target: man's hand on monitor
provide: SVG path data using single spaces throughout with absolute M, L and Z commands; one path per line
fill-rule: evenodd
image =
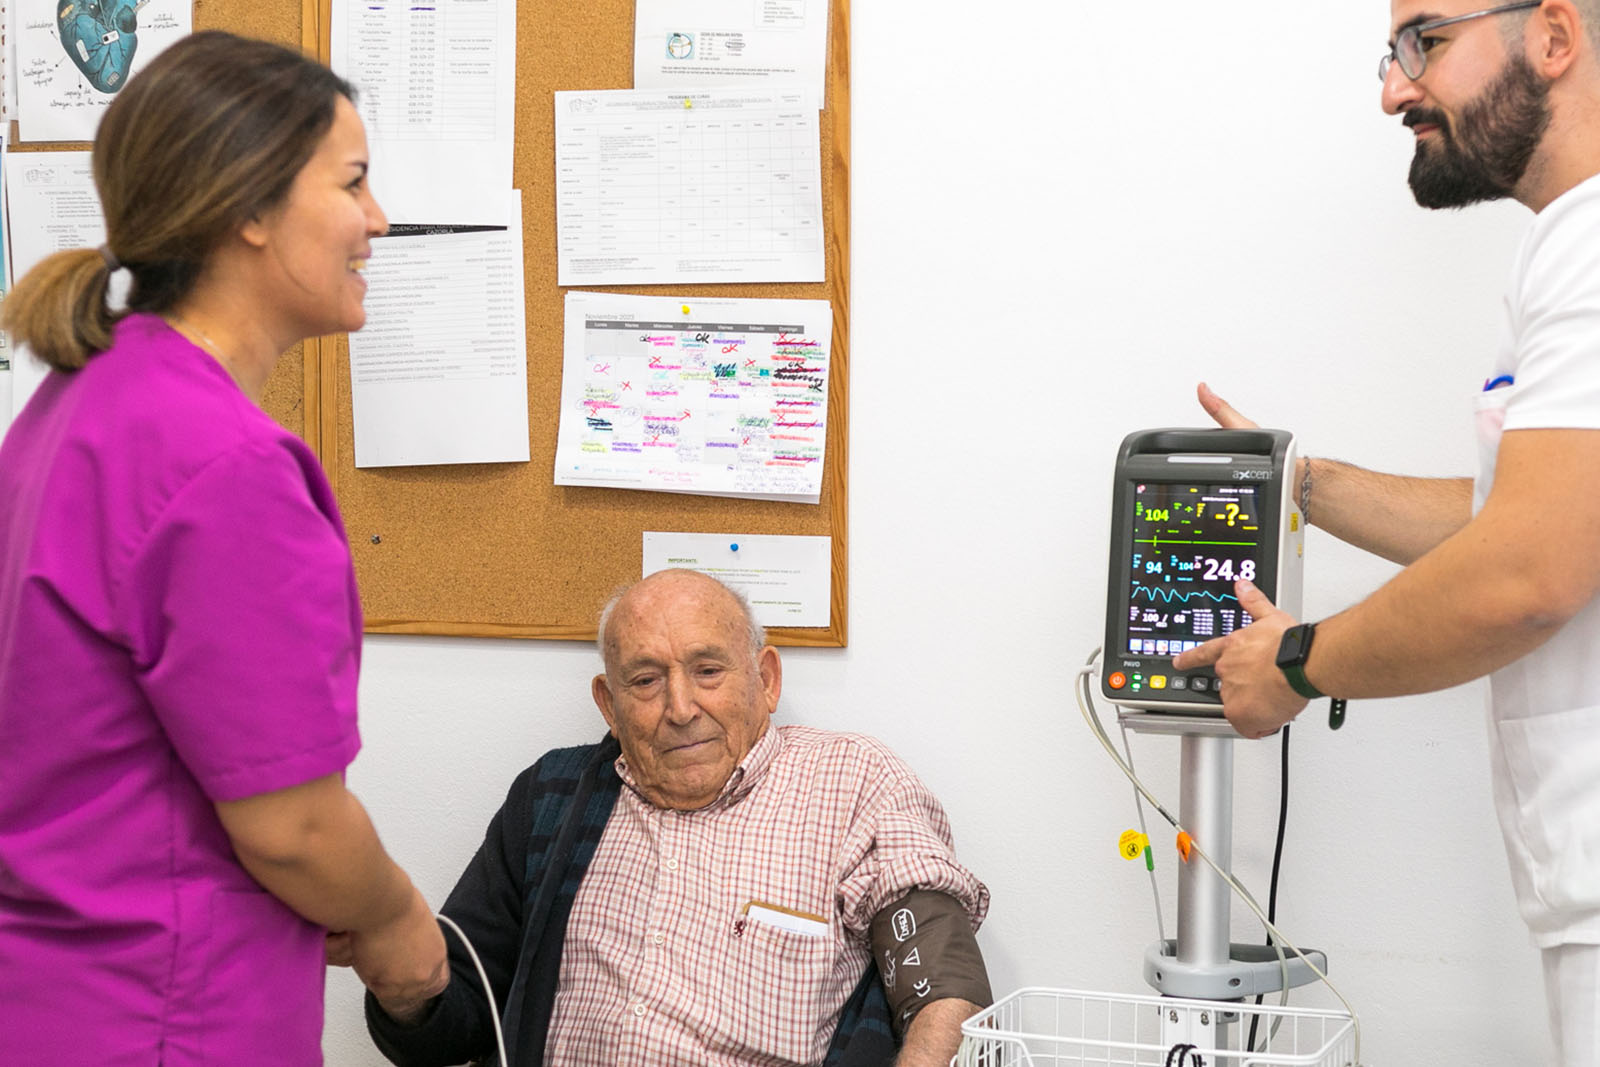
M 1282 634 L 1297 621 L 1276 607 L 1252 582 L 1240 581 L 1234 586 L 1242 608 L 1255 619 L 1251 625 L 1204 643 L 1173 658 L 1175 668 L 1186 671 L 1209 666 L 1216 672 L 1225 715 L 1238 733 L 1247 738 L 1265 737 L 1296 716 L 1309 702 L 1293 690 L 1275 662 Z

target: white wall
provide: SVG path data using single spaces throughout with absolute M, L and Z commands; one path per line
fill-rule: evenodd
M 1403 184 L 1411 138 L 1377 108 L 1376 63 L 1389 26 L 1384 4 L 988 4 L 859 2 L 853 13 L 854 114 L 850 648 L 788 653 L 783 719 L 867 731 L 889 740 L 946 801 L 963 859 L 991 885 L 994 910 L 981 936 L 997 992 L 1035 983 L 1142 993 L 1141 952 L 1157 936 L 1143 869 L 1116 856 L 1117 834 L 1135 822 L 1130 790 L 1085 730 L 1071 697 L 1072 672 L 1101 638 L 1111 458 L 1123 434 L 1140 428 L 1201 423 L 1191 388 L 1202 377 L 1263 422 L 1295 429 L 1307 451 L 1415 473 L 1469 473 L 1473 459 L 1468 402 L 1491 356 L 1500 289 L 1525 212 L 1511 204 L 1441 215 L 1417 210 Z M 1353 703 L 1345 730 L 1332 735 L 1319 708 L 1293 733 L 1291 806 L 1278 918 L 1291 939 L 1327 950 L 1334 978 L 1364 1019 L 1364 1062 L 1492 1065 L 1548 1059 L 1537 958 L 1517 917 L 1489 797 L 1481 689 L 1471 686 L 1430 697 Z M 514 774 L 546 748 L 600 735 L 585 689 L 596 662 L 589 648 L 557 643 L 376 637 L 368 640 L 361 708 L 366 747 L 350 775 L 392 850 L 436 904 L 443 899 Z M 1277 741 L 1237 746 L 1235 870 L 1265 899 L 1277 797 Z M 1319 618 L 1357 599 L 1391 571 L 1313 531 L 1308 541 L 1307 614 Z M 330 1064 L 380 1064 L 361 1027 L 356 982 L 345 972 L 329 980 L 326 1048 Z M 1176 802 L 1176 741 L 1141 738 L 1134 753 L 1158 791 Z M 1170 932 L 1176 891 L 1169 831 L 1153 826 Z M 1235 938 L 1254 941 L 1260 930 L 1236 905 Z M 1314 988 L 1295 1002 L 1328 1007 L 1327 991 Z

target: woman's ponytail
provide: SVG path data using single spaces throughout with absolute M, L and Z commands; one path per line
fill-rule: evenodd
M 57 370 L 72 371 L 82 368 L 92 355 L 110 346 L 112 329 L 118 316 L 107 306 L 108 285 L 114 260 L 100 250 L 86 248 L 56 253 L 41 261 L 14 285 L 0 305 L 0 328 L 8 332 L 14 345 L 26 346 L 40 361 Z

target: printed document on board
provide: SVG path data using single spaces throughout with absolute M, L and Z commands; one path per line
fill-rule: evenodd
M 828 627 L 830 620 L 831 572 L 831 538 L 822 536 L 678 533 L 644 532 L 642 554 L 644 577 L 669 568 L 687 568 L 709 574 L 745 594 L 760 626 Z
M 4 164 L 6 157 L 6 147 L 0 137 L 0 302 L 10 287 L 12 278 L 7 253 L 10 243 L 4 208 L 5 200 Z M 0 373 L 9 372 L 12 353 L 8 336 L 4 331 L 0 331 Z M 0 403 L 0 430 L 4 426 L 10 414 L 9 393 L 9 374 L 6 380 L 6 395 Z
M 15 79 L 10 72 L 15 69 L 15 0 L 0 0 L 0 39 L 4 40 L 0 47 L 0 127 L 10 122 L 16 111 Z
M 709 87 L 760 83 L 802 86 L 812 93 L 819 110 L 824 102 L 829 0 L 636 0 L 635 22 L 634 89 Z
M 13 355 L 9 339 L 5 332 L 0 331 L 0 438 L 9 426 L 12 416 L 12 381 L 11 364 Z M 10 274 L 4 251 L 10 246 L 5 233 L 4 210 L 4 173 L 5 145 L 0 137 L 0 300 L 4 299 L 4 292 L 9 286 Z M 0 10 L 0 18 L 4 17 L 3 10 Z
M 743 89 L 555 92 L 558 285 L 710 283 L 757 281 L 822 281 L 824 274 L 818 113 L 802 89 Z
M 503 229 L 377 238 L 367 268 L 366 327 L 349 336 L 356 467 L 528 461 L 529 449 L 521 206 L 520 191 L 500 194 L 509 203 L 501 212 L 509 224 Z
M 506 192 L 512 185 L 517 26 L 515 0 L 333 0 L 331 67 L 355 86 L 369 144 L 371 189 L 392 223 L 505 225 Z
M 826 442 L 831 313 L 828 301 L 638 296 L 572 291 L 566 295 L 563 379 L 555 470 L 556 485 L 589 485 L 819 503 Z
M 174 42 L 192 31 L 192 6 L 188 0 L 6 0 L 14 6 L 16 66 L 7 73 L 16 80 L 20 137 L 30 141 L 93 141 L 101 116 L 129 80 Z
M 9 267 L 18 278 L 51 253 L 102 244 L 105 238 L 103 218 L 91 170 L 90 153 L 82 151 L 26 153 L 10 151 L 4 155 L 5 183 L 11 255 Z M 47 373 L 47 368 L 23 348 L 12 352 L 11 413 L 21 409 Z M 126 279 L 124 273 L 113 279 Z

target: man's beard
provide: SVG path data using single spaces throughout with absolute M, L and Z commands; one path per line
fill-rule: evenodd
M 1463 110 L 1454 131 L 1443 112 L 1433 109 L 1417 109 L 1405 113 L 1404 125 L 1434 124 L 1437 132 L 1431 141 L 1418 141 L 1408 179 L 1417 203 L 1426 208 L 1454 208 L 1510 196 L 1524 173 L 1548 125 L 1550 84 L 1539 77 L 1523 56 L 1514 54 L 1483 92 Z

